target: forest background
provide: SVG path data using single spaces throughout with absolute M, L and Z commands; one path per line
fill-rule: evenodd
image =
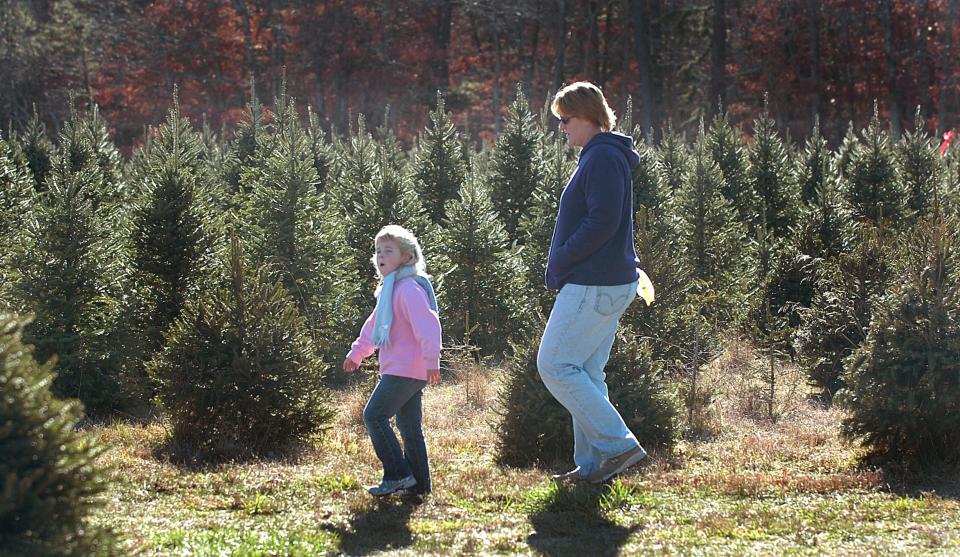
M 747 126 L 763 107 L 763 94 L 770 92 L 770 112 L 783 131 L 798 139 L 810 134 L 815 114 L 821 118 L 823 134 L 835 147 L 852 121 L 856 130 L 866 126 L 875 98 L 896 139 L 911 126 L 917 105 L 927 130 L 938 135 L 956 124 L 960 102 L 956 60 L 957 0 L 516 0 L 293 1 L 281 0 L 155 1 L 3 0 L 0 4 L 0 122 L 24 126 L 35 110 L 46 125 L 58 130 L 68 117 L 68 95 L 75 94 L 81 106 L 97 102 L 110 125 L 114 140 L 123 150 L 142 142 L 145 128 L 163 120 L 174 84 L 181 88 L 183 114 L 228 132 L 240 119 L 255 77 L 257 95 L 268 100 L 278 95 L 283 67 L 291 77 L 289 94 L 312 107 L 327 130 L 343 134 L 359 112 L 377 126 L 389 115 L 389 126 L 407 144 L 427 122 L 438 89 L 443 92 L 455 122 L 472 139 L 491 143 L 499 131 L 515 83 L 521 83 L 536 107 L 563 84 L 579 77 L 599 84 L 614 101 L 617 113 L 623 115 L 627 96 L 634 97 L 634 120 L 644 129 L 694 131 L 701 116 L 712 117 L 722 102 L 734 124 Z

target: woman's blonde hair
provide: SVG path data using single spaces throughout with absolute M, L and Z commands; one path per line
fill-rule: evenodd
M 374 245 L 376 246 L 381 240 L 390 240 L 396 243 L 402 254 L 407 254 L 411 256 L 411 262 L 408 264 L 414 266 L 418 274 L 426 274 L 426 265 L 421 246 L 415 235 L 411 232 L 403 227 L 398 225 L 387 225 L 380 230 L 375 237 Z M 374 253 L 371 260 L 379 275 L 379 269 L 376 262 L 376 254 Z
M 589 120 L 598 125 L 603 132 L 612 130 L 616 122 L 616 117 L 599 88 L 590 82 L 581 81 L 570 84 L 557 91 L 550 108 L 556 117 L 579 117 Z

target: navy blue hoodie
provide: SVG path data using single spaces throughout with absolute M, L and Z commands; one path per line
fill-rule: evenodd
M 639 155 L 633 148 L 633 138 L 614 132 L 603 132 L 594 136 L 582 149 L 577 167 L 562 192 L 545 275 L 545 283 L 548 289 L 557 290 L 567 283 L 586 285 L 617 285 L 630 283 L 638 279 L 636 254 L 633 241 L 632 170 L 640 163 Z

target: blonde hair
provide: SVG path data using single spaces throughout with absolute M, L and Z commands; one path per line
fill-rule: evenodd
M 599 88 L 591 82 L 579 81 L 564 87 L 557 92 L 551 104 L 551 109 L 556 117 L 579 117 L 589 120 L 598 125 L 603 132 L 612 130 L 616 122 L 616 117 Z
M 426 275 L 426 265 L 421 246 L 415 235 L 411 232 L 403 227 L 398 225 L 387 225 L 380 230 L 376 235 L 374 241 L 374 247 L 383 240 L 390 240 L 396 243 L 401 253 L 411 255 L 411 262 L 407 265 L 413 265 L 418 274 Z M 379 270 L 376 263 L 376 253 L 370 258 L 379 276 Z

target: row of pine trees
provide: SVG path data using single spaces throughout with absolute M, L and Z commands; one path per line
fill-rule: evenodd
M 374 234 L 386 223 L 402 224 L 419 236 L 437 286 L 446 345 L 503 367 L 508 373 L 500 393 L 498 461 L 518 465 L 550 462 L 568 453 L 572 438 L 568 416 L 544 389 L 536 374 L 536 347 L 554 295 L 543 288 L 542 278 L 560 192 L 576 164 L 576 153 L 563 145 L 546 113 L 533 112 L 519 88 L 503 131 L 492 148 L 477 149 L 465 143 L 439 98 L 428 125 L 408 152 L 385 125 L 371 130 L 361 115 L 348 137 L 328 137 L 313 114 L 282 92 L 269 111 L 254 97 L 230 142 L 182 117 L 175 93 L 168 116 L 130 157 L 120 156 L 98 111 L 75 111 L 53 142 L 38 120 L 0 141 L 0 312 L 20 316 L 4 324 L 4 334 L 33 346 L 32 358 L 52 365 L 55 396 L 80 399 L 89 416 L 145 415 L 158 407 L 170 420 L 176 441 L 209 455 L 275 454 L 303 442 L 331 421 L 327 398 L 342 380 L 337 370 L 365 315 L 372 309 L 376 275 L 370 263 Z M 646 144 L 628 119 L 618 128 L 635 136 L 642 161 L 635 173 L 636 244 L 641 263 L 657 287 L 657 302 L 629 308 L 607 371 L 612 397 L 644 443 L 670 447 L 682 425 L 692 428 L 711 397 L 697 377 L 731 338 L 748 339 L 769 362 L 761 374 L 771 419 L 783 370 L 798 365 L 819 397 L 846 405 L 845 430 L 881 460 L 911 463 L 960 461 L 960 270 L 957 259 L 960 156 L 954 150 L 941 157 L 932 138 L 919 128 L 895 144 L 875 114 L 867 129 L 849 131 L 842 144 L 831 150 L 816 127 L 801 145 L 784 139 L 766 114 L 754 122 L 749 140 L 721 114 L 690 139 L 668 131 L 659 145 Z M 4 396 L 19 389 L 13 380 L 0 383 Z

